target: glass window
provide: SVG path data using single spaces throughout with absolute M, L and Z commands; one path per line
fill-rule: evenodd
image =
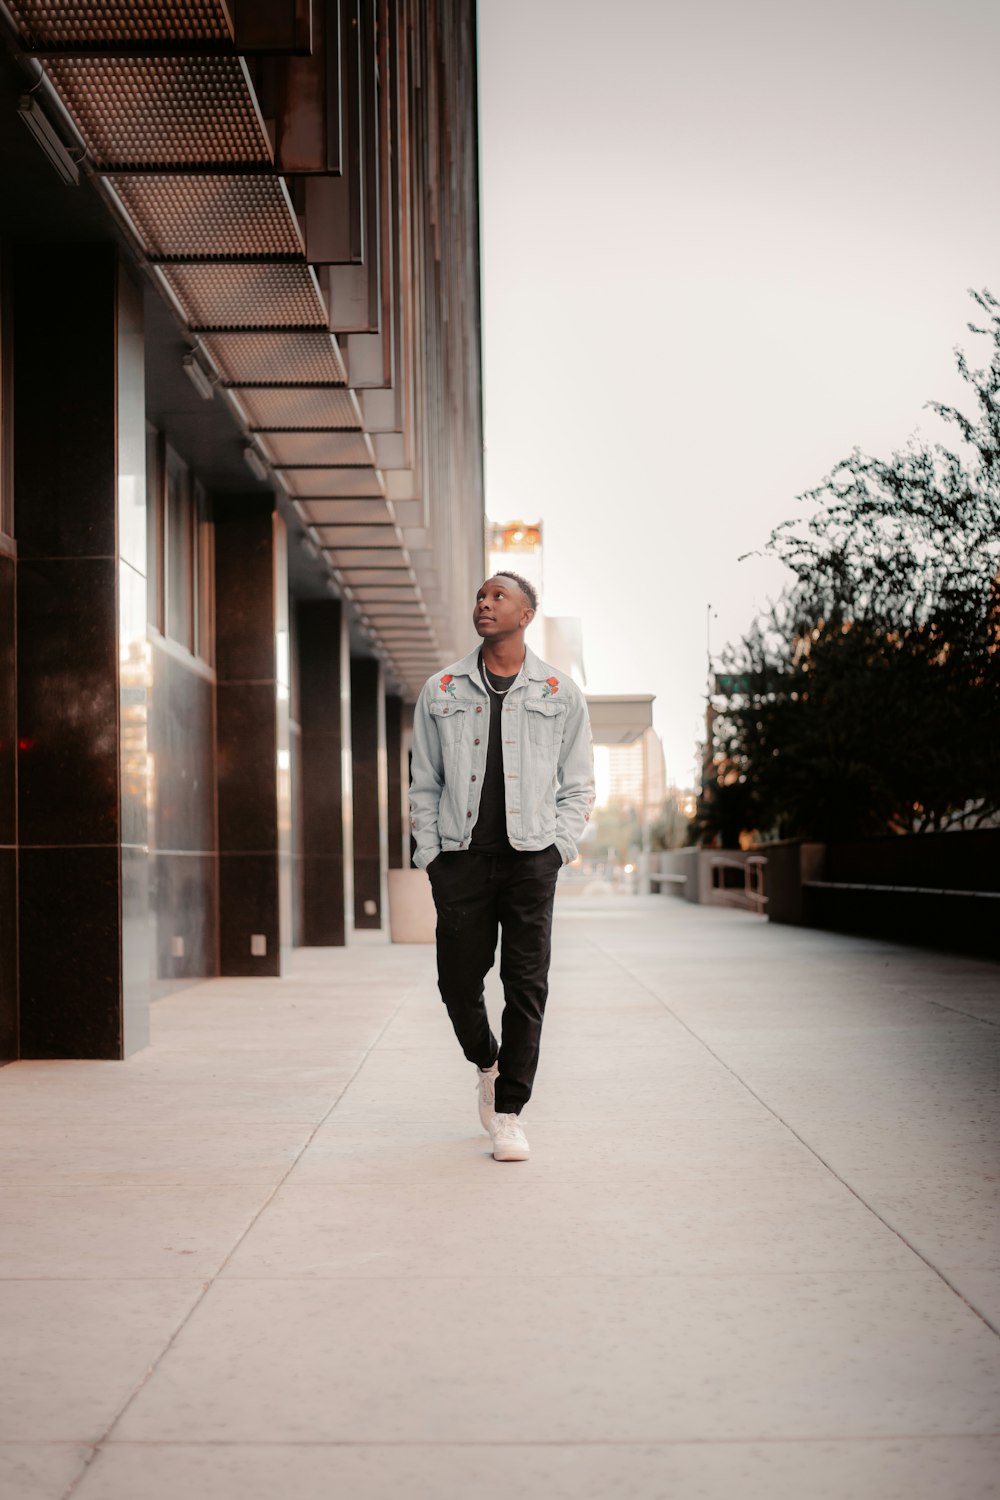
M 195 555 L 193 486 L 189 469 L 168 445 L 165 454 L 166 547 L 165 552 L 166 634 L 193 653 L 195 645 L 194 637 Z
M 194 517 L 196 532 L 194 543 L 195 571 L 195 652 L 210 665 L 214 662 L 214 533 L 208 497 L 203 487 L 196 482 L 194 494 Z
M 163 530 L 163 445 L 161 436 L 154 427 L 147 425 L 146 449 L 147 549 L 147 617 L 149 624 L 162 633 L 164 629 L 163 565 L 164 561 Z

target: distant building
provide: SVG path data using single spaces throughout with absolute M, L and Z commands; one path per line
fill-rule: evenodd
M 607 806 L 614 804 L 632 806 L 642 819 L 651 820 L 657 816 L 666 796 L 666 773 L 662 742 L 656 731 L 649 727 L 628 743 L 597 745 L 595 749 L 598 805 Z
M 504 522 L 487 522 L 486 538 L 487 576 L 511 570 L 523 577 L 535 587 L 542 606 L 526 632 L 526 639 L 534 651 L 545 658 L 545 643 L 543 592 L 543 529 L 541 520 L 531 523 L 516 520 Z
M 545 610 L 543 521 L 529 522 L 518 520 L 487 523 L 487 567 L 489 576 L 509 569 L 523 577 L 535 587 L 539 598 L 539 606 L 536 616 L 526 634 L 528 643 L 545 660 L 567 674 L 582 687 L 586 687 L 586 676 L 583 662 L 582 623 L 578 617 L 548 615 Z

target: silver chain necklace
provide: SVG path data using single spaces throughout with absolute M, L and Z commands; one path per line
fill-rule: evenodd
M 491 675 L 490 669 L 486 668 L 481 652 L 480 652 L 479 661 L 486 685 L 491 692 L 497 696 L 505 696 L 514 684 L 513 680 L 505 689 L 497 689 L 490 680 Z M 518 672 L 514 674 L 515 680 L 520 671 L 520 666 Z

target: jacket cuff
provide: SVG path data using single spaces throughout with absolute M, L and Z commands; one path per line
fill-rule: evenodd
M 441 851 L 440 846 L 437 847 L 430 849 L 417 850 L 414 855 L 413 862 L 415 867 L 425 871 L 427 867 Z

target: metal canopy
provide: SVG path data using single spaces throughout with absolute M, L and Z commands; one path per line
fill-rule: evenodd
M 587 695 L 587 701 L 594 744 L 609 745 L 629 744 L 640 738 L 643 733 L 652 726 L 652 705 L 656 695 Z
M 453 531 L 445 513 L 472 490 L 482 503 L 478 375 L 469 375 L 468 347 L 478 355 L 478 309 L 468 293 L 470 227 L 475 233 L 475 160 L 464 160 L 459 117 L 440 130 L 437 120 L 463 106 L 474 120 L 472 9 L 446 0 L 433 11 L 416 0 L 280 0 L 233 9 L 221 0 L 62 5 L 20 0 L 8 5 L 23 49 L 41 62 L 55 120 L 72 121 L 85 162 L 187 332 L 194 357 L 221 391 L 279 489 L 288 498 L 401 689 L 413 697 L 427 672 L 458 651 L 453 633 L 468 604 L 446 597 L 435 567 L 433 516 L 423 497 L 438 487 L 446 499 L 441 542 Z M 481 534 L 456 572 L 474 577 L 482 556 Z M 418 317 L 438 370 L 430 382 Z M 418 619 L 422 634 L 419 659 L 412 653 Z

